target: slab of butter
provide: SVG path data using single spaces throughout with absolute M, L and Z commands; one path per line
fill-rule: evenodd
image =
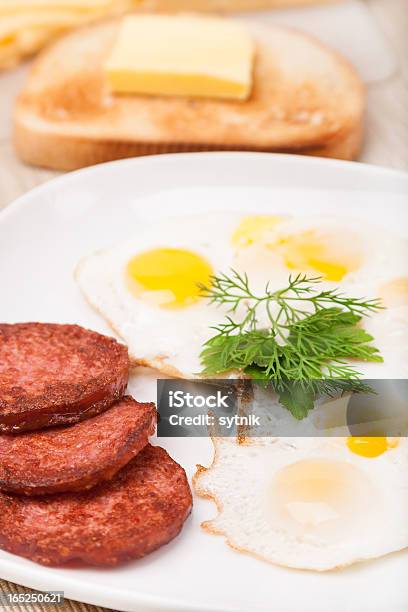
M 190 15 L 133 15 L 124 18 L 118 37 L 105 66 L 108 82 L 113 92 L 177 96 L 190 96 L 241 99 L 248 99 L 252 84 L 252 69 L 254 50 L 250 36 L 238 23 L 221 18 Z

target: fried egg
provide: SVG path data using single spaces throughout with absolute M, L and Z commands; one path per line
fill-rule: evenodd
M 232 269 L 248 275 L 251 288 L 257 293 L 263 293 L 267 282 L 270 289 L 279 289 L 287 285 L 289 275 L 301 273 L 322 278 L 322 288 L 337 288 L 355 297 L 382 297 L 389 306 L 385 318 L 374 314 L 372 321 L 380 346 L 391 365 L 390 376 L 408 373 L 407 359 L 403 360 L 408 331 L 404 313 L 407 308 L 408 250 L 406 242 L 378 228 L 361 227 L 352 220 L 323 216 L 290 217 L 284 214 L 267 215 L 263 214 L 213 213 L 209 215 L 174 217 L 155 224 L 140 223 L 134 236 L 117 245 L 86 257 L 78 266 L 76 278 L 89 303 L 97 309 L 128 345 L 131 359 L 134 363 L 156 367 L 165 374 L 193 378 L 201 371 L 200 355 L 203 345 L 214 333 L 211 327 L 224 321 L 227 307 L 211 304 L 202 296 L 200 286 L 208 286 L 212 275 Z M 367 375 L 383 375 L 384 364 L 368 364 Z M 266 312 L 261 312 L 258 323 L 260 327 L 268 325 Z M 389 318 L 392 318 L 393 334 L 388 333 Z M 244 313 L 245 305 L 234 315 L 238 318 Z M 364 374 L 366 365 L 358 369 Z
M 247 438 L 243 444 L 229 438 L 214 438 L 215 458 L 210 468 L 199 467 L 194 480 L 196 492 L 200 495 L 214 500 L 218 510 L 217 516 L 202 525 L 207 531 L 224 536 L 230 546 L 238 551 L 248 553 L 268 562 L 293 568 L 323 571 L 382 556 L 408 547 L 408 439 L 364 438 L 272 438 Z
M 76 272 L 76 277 L 80 287 L 88 300 L 104 317 L 128 345 L 130 358 L 133 362 L 157 368 L 167 375 L 194 377 L 201 369 L 199 354 L 203 338 L 208 338 L 210 326 L 219 320 L 219 313 L 208 307 L 207 301 L 201 298 L 199 284 L 209 286 L 210 276 L 222 267 L 229 268 L 233 265 L 233 252 L 230 244 L 222 238 L 234 232 L 234 219 L 185 217 L 173 219 L 153 226 L 138 226 L 138 235 L 118 245 L 85 258 L 80 264 Z
M 84 258 L 76 270 L 76 280 L 89 303 L 96 308 L 128 345 L 131 361 L 154 367 L 167 376 L 197 377 L 201 371 L 200 355 L 203 345 L 214 333 L 212 327 L 224 321 L 228 308 L 211 304 L 202 296 L 200 287 L 209 285 L 213 274 L 228 273 L 231 268 L 248 276 L 253 292 L 263 294 L 267 282 L 271 290 L 286 287 L 289 275 L 301 273 L 322 278 L 322 288 L 337 289 L 354 297 L 381 298 L 387 309 L 364 320 L 364 326 L 373 336 L 385 359 L 385 364 L 355 364 L 365 377 L 408 377 L 408 295 L 407 242 L 380 228 L 364 226 L 350 219 L 321 216 L 301 216 L 225 213 L 169 218 L 153 225 L 140 222 L 135 235 L 119 244 Z M 278 406 L 260 405 L 268 415 L 271 434 L 267 437 L 214 438 L 215 457 L 211 468 L 200 468 L 195 478 L 195 491 L 216 501 L 219 515 L 204 524 L 207 530 L 224 535 L 232 547 L 270 562 L 290 567 L 322 571 L 390 553 L 408 546 L 408 451 L 407 440 L 382 437 L 345 437 L 345 405 L 341 402 L 330 410 L 317 406 L 310 419 L 293 424 L 291 414 Z M 285 420 L 292 437 L 276 437 L 272 431 L 281 431 Z M 269 324 L 265 313 L 259 313 L 258 327 Z M 244 306 L 233 315 L 238 319 L 244 314 Z

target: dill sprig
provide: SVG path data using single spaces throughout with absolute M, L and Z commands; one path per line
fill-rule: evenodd
M 212 328 L 216 332 L 205 344 L 201 354 L 204 376 L 213 376 L 231 370 L 240 370 L 253 378 L 273 385 L 280 395 L 280 400 L 296 418 L 303 418 L 313 406 L 314 398 L 321 392 L 332 394 L 336 392 L 367 390 L 367 386 L 359 380 L 360 374 L 348 360 L 373 361 L 381 363 L 382 359 L 377 348 L 371 345 L 373 337 L 358 325 L 362 318 L 382 308 L 380 301 L 348 297 L 336 290 L 318 290 L 322 277 L 290 276 L 286 288 L 272 291 L 267 283 L 263 295 L 256 295 L 250 288 L 248 276 L 232 270 L 230 275 L 222 274 L 211 277 L 211 287 L 201 286 L 201 293 L 213 303 L 228 306 L 228 313 L 224 322 Z M 257 314 L 262 305 L 267 315 L 268 324 L 259 329 Z M 245 313 L 238 322 L 234 316 L 242 305 Z

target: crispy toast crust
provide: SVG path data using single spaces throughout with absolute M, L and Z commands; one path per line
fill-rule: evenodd
M 301 153 L 351 159 L 357 156 L 360 147 L 365 95 L 362 84 L 354 69 L 341 57 L 310 37 L 295 31 L 277 27 L 249 26 L 258 47 L 252 97 L 247 102 L 128 95 L 116 96 L 110 93 L 104 78 L 103 65 L 115 38 L 120 21 L 116 20 L 86 27 L 63 38 L 42 54 L 35 63 L 27 83 L 18 99 L 15 110 L 15 142 L 18 154 L 26 162 L 51 168 L 68 170 L 123 157 L 172 152 L 215 150 L 250 150 Z
M 362 135 L 361 125 L 357 127 L 349 133 L 331 143 L 326 146 L 306 149 L 286 148 L 268 148 L 219 146 L 182 144 L 164 145 L 160 143 L 142 144 L 111 140 L 88 140 L 84 138 L 68 138 L 63 135 L 55 134 L 49 135 L 45 138 L 39 138 L 37 134 L 23 125 L 17 125 L 14 134 L 15 145 L 22 160 L 27 163 L 46 168 L 69 171 L 114 160 L 135 157 L 171 153 L 214 151 L 229 151 L 233 150 L 298 154 L 349 160 L 356 159 L 361 149 Z

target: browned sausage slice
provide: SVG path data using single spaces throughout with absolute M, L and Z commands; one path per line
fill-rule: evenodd
M 31 432 L 27 432 L 16 435 L 0 434 L 0 489 L 20 494 L 33 495 L 82 490 L 89 488 L 104 480 L 109 480 L 141 450 L 148 444 L 148 436 L 153 435 L 156 422 L 156 412 L 154 404 L 139 403 L 127 395 L 103 413 L 74 425 Z
M 66 325 L 35 323 L 0 324 L 0 431 L 18 431 L 38 429 L 49 426 L 71 424 L 104 411 L 123 395 L 128 380 L 129 366 L 127 348 L 113 339 L 75 325 Z
M 0 492 L 0 547 L 8 551 L 46 565 L 60 565 L 73 561 L 102 566 L 111 566 L 144 556 L 170 541 L 179 533 L 185 520 L 191 511 L 192 501 L 191 493 L 184 470 L 162 448 L 148 445 L 110 481 L 83 493 L 64 493 L 43 497 L 20 497 Z

